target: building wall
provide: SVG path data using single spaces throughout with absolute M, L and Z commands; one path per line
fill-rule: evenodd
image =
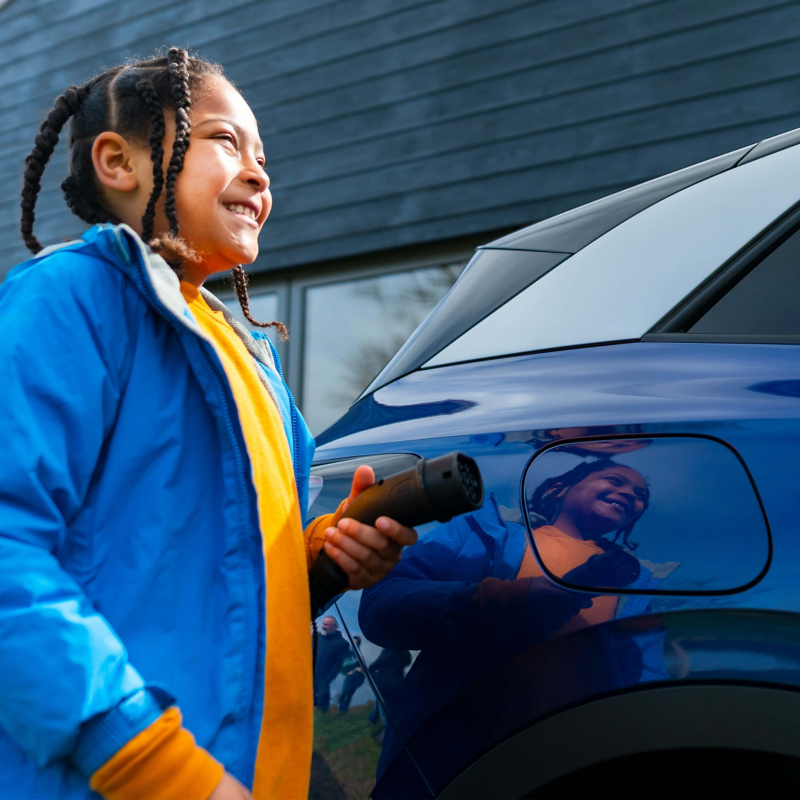
M 310 409 L 306 364 L 317 358 L 340 359 L 343 345 L 314 344 L 314 322 L 307 312 L 321 295 L 315 287 L 357 279 L 436 266 L 452 277 L 475 243 L 639 182 L 800 125 L 800 1 L 757 0 L 199 0 L 13 0 L 0 10 L 0 276 L 26 255 L 17 232 L 21 166 L 42 117 L 60 90 L 124 59 L 148 55 L 161 46 L 179 43 L 223 64 L 248 99 L 261 123 L 275 206 L 262 238 L 262 253 L 253 267 L 255 296 L 292 326 L 293 342 L 284 349 L 291 383 Z M 83 225 L 66 210 L 57 187 L 66 172 L 63 145 L 46 173 L 36 232 L 48 244 L 79 233 Z M 403 323 L 383 343 L 384 350 L 413 327 L 422 307 L 406 314 L 396 304 L 390 315 Z M 365 346 L 349 353 L 347 360 L 375 361 L 366 324 L 351 335 Z M 374 299 L 380 295 L 363 283 L 353 297 Z
M 160 45 L 178 43 L 220 61 L 242 88 L 260 120 L 276 199 L 257 269 L 266 270 L 520 226 L 623 187 L 800 125 L 800 63 L 796 57 L 800 23 L 800 3 L 771 0 L 231 0 L 15 0 L 0 11 L 0 197 L 0 271 L 24 255 L 15 235 L 20 168 L 40 119 L 60 89 L 122 59 L 149 53 Z M 48 178 L 39 218 L 41 236 L 50 242 L 80 229 L 64 210 L 55 188 L 65 167 L 61 151 Z

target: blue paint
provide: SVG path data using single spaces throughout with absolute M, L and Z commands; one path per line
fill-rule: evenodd
M 462 626 L 456 643 L 420 638 L 422 616 L 411 613 L 415 599 L 411 584 L 401 602 L 380 602 L 381 584 L 375 589 L 367 621 L 363 596 L 346 597 L 339 605 L 345 625 L 383 647 L 408 649 L 415 659 L 398 693 L 386 702 L 397 729 L 387 732 L 374 797 L 403 796 L 401 784 L 413 770 L 411 754 L 436 793 L 480 755 L 510 734 L 555 711 L 607 693 L 657 682 L 730 680 L 800 687 L 797 571 L 800 560 L 797 513 L 800 502 L 800 473 L 796 455 L 800 441 L 800 394 L 793 379 L 800 367 L 800 349 L 790 345 L 713 344 L 646 342 L 591 347 L 498 359 L 414 372 L 359 402 L 319 440 L 317 459 L 327 460 L 403 451 L 430 457 L 457 448 L 476 458 L 498 510 L 495 518 L 515 536 L 528 537 L 524 530 L 524 475 L 541 458 L 552 458 L 548 476 L 579 461 L 575 454 L 541 452 L 555 443 L 629 436 L 652 437 L 661 444 L 616 457 L 649 478 L 653 502 L 632 535 L 651 561 L 669 561 L 680 538 L 670 536 L 684 513 L 693 516 L 696 527 L 715 534 L 682 541 L 681 567 L 673 573 L 673 590 L 728 590 L 755 576 L 766 562 L 767 529 L 744 468 L 725 444 L 741 456 L 760 497 L 772 538 L 773 560 L 765 575 L 743 591 L 713 595 L 629 595 L 617 619 L 564 636 L 556 629 L 532 642 L 511 634 L 525 630 L 511 612 L 491 629 L 472 628 L 457 614 L 470 607 L 471 590 L 447 593 L 460 573 L 447 546 L 423 577 Z M 509 579 L 519 567 L 506 570 L 476 535 L 471 558 L 482 558 L 483 570 L 464 574 L 473 587 L 489 576 Z M 452 675 L 455 662 L 471 666 L 447 693 L 435 675 Z M 663 439 L 659 436 L 709 437 L 730 459 L 715 460 L 700 439 Z M 421 529 L 420 554 L 443 536 L 434 524 Z M 707 584 L 713 572 L 734 582 Z M 588 593 L 559 589 L 565 596 L 586 597 Z M 442 411 L 417 417 L 413 408 Z M 702 495 L 713 495 L 713 503 L 704 504 Z M 737 540 L 725 549 L 726 535 Z M 576 668 L 591 663 L 594 672 Z

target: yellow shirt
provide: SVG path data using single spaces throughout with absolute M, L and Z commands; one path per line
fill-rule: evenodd
M 290 450 L 279 410 L 258 376 L 257 367 L 242 341 L 225 320 L 221 312 L 211 310 L 194 286 L 182 282 L 181 290 L 195 319 L 212 342 L 229 380 L 238 411 L 253 471 L 266 564 L 267 654 L 265 673 L 265 698 L 253 789 L 256 800 L 307 798 L 313 735 L 313 685 L 307 562 L 301 516 Z
M 556 577 L 561 577 L 572 569 L 584 563 L 593 555 L 604 553 L 603 549 L 591 540 L 579 540 L 565 534 L 555 526 L 544 526 L 534 530 L 536 545 L 542 560 Z M 592 606 L 582 610 L 557 632 L 565 633 L 613 619 L 619 597 L 610 595 L 601 595 L 594 598 Z M 526 548 L 518 577 L 540 577 L 544 574 L 535 559 L 531 547 Z

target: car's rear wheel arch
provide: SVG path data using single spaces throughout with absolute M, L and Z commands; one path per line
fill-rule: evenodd
M 616 759 L 703 748 L 800 758 L 800 691 L 769 685 L 738 683 L 698 683 L 687 685 L 640 688 L 567 709 L 515 734 L 476 761 L 442 791 L 440 798 L 519 798 L 540 796 L 537 790 L 576 773 Z

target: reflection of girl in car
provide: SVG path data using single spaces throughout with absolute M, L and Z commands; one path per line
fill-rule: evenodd
M 540 560 L 551 574 L 577 584 L 599 586 L 612 584 L 616 587 L 628 586 L 641 577 L 641 568 L 632 556 L 625 555 L 616 539 L 622 538 L 622 545 L 635 549 L 636 545 L 629 542 L 630 533 L 649 505 L 650 493 L 646 480 L 635 470 L 606 459 L 592 462 L 582 462 L 568 472 L 539 484 L 528 502 L 529 515 Z M 595 597 L 591 606 L 582 610 L 558 632 L 565 632 L 614 618 L 619 598 L 613 595 L 600 595 Z M 616 580 L 608 580 L 608 570 L 601 576 L 600 564 L 611 556 L 629 559 L 635 566 L 635 570 Z M 531 550 L 527 548 L 517 578 L 541 577 L 543 573 Z M 592 571 L 583 570 L 582 579 L 570 581 L 569 572 L 588 562 L 597 567 Z M 614 532 L 614 542 L 602 537 Z
M 507 519 L 492 493 L 478 512 L 457 517 L 421 538 L 386 579 L 363 592 L 359 612 L 360 628 L 373 643 L 390 648 L 422 651 L 404 681 L 394 709 L 388 711 L 406 740 L 422 729 L 433 714 L 447 716 L 446 702 L 468 687 L 473 698 L 492 689 L 494 668 L 536 645 L 561 634 L 611 619 L 646 613 L 649 597 L 628 595 L 624 606 L 615 595 L 594 595 L 559 588 L 542 572 L 532 554 L 524 527 Z M 547 538 L 546 555 L 555 557 L 553 572 L 562 576 L 596 555 L 624 548 L 603 536 L 613 532 L 625 542 L 650 501 L 646 483 L 639 473 L 605 458 L 584 464 L 542 484 L 531 498 L 532 527 Z M 632 681 L 659 678 L 664 655 L 658 641 L 651 657 L 628 645 L 610 628 L 602 644 L 618 651 L 616 670 L 630 674 L 623 682 L 619 674 L 592 677 L 609 690 Z M 387 731 L 378 772 L 379 783 L 375 797 L 384 796 L 381 777 L 403 748 L 391 726 Z M 447 731 L 448 757 L 440 750 L 443 761 L 461 761 L 470 745 L 449 723 L 442 723 Z M 631 589 L 653 586 L 651 572 L 643 566 Z M 469 741 L 481 739 L 470 724 Z M 516 679 L 527 683 L 527 671 L 524 667 Z M 394 781 L 397 768 L 385 780 Z M 514 676 L 506 681 L 513 691 Z M 545 691 L 555 690 L 557 682 Z

